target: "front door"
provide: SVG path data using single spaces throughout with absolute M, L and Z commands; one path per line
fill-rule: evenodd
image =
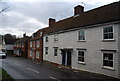
M 71 65 L 71 51 L 68 51 L 64 50 L 66 51 L 62 51 L 62 65 L 65 65 L 70 67 Z
M 71 51 L 67 51 L 67 66 L 71 66 Z
M 64 51 L 62 51 L 62 65 L 65 65 L 66 63 L 66 52 Z

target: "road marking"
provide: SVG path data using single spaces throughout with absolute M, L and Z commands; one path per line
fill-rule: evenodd
M 51 76 L 49 76 L 49 78 L 59 81 L 60 81 L 60 80 Z
M 23 66 L 17 63 L 13 63 L 18 66 Z
M 37 73 L 39 73 L 39 72 L 33 69 L 29 68 L 26 68 Z
M 7 61 L 8 63 L 12 61 Z

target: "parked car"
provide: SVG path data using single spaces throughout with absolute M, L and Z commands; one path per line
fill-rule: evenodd
M 4 59 L 5 57 L 6 59 L 6 53 L 1 51 L 0 52 L 0 58 Z

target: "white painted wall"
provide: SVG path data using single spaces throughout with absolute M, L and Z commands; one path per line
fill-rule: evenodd
M 13 50 L 13 45 L 6 45 L 6 49 L 9 50 Z
M 119 67 L 120 68 L 120 23 L 118 25 L 118 58 L 119 56 L 118 61 L 118 69 Z M 120 79 L 120 69 L 119 70 L 118 73 Z
M 118 77 L 118 25 L 116 24 L 110 24 L 114 26 L 114 37 L 115 41 L 103 42 L 102 39 L 102 30 L 104 26 L 108 26 L 106 25 L 90 28 L 85 29 L 86 37 L 86 41 L 84 42 L 78 42 L 78 30 L 74 31 L 67 32 L 58 34 L 58 41 L 56 44 L 54 41 L 54 35 L 47 35 L 48 37 L 49 42 L 46 43 L 45 40 L 45 35 L 44 38 L 44 48 L 43 59 L 49 61 L 60 64 L 62 63 L 62 54 L 61 56 L 60 51 L 59 49 L 58 56 L 56 57 L 54 57 L 54 51 L 53 47 L 63 48 L 61 47 L 68 48 L 73 48 L 72 57 L 72 68 L 77 69 L 83 70 L 87 71 L 92 72 L 103 74 L 115 77 Z M 117 50 L 116 54 L 115 52 L 114 55 L 114 70 L 103 69 L 102 66 L 102 53 L 101 49 Z M 85 65 L 81 64 L 78 63 L 78 59 L 77 50 L 76 48 L 84 48 L 88 50 L 86 50 L 85 59 Z M 47 55 L 45 55 L 45 47 L 49 47 L 49 54 Z

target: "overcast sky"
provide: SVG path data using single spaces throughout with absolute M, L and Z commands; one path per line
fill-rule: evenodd
M 118 1 L 120 0 L 0 0 L 0 11 L 4 8 L 9 8 L 4 11 L 5 12 L 0 13 L 0 34 L 4 34 L 9 33 L 13 35 L 15 35 L 21 37 L 23 33 L 25 33 L 29 36 L 33 34 L 32 33 L 36 32 L 37 30 L 48 26 L 48 19 L 51 18 L 55 18 L 57 22 L 58 21 L 67 18 L 71 16 L 73 16 L 73 11 L 75 6 L 77 5 L 81 5 L 85 7 L 85 11 L 87 11 L 98 7 L 101 6 Z

